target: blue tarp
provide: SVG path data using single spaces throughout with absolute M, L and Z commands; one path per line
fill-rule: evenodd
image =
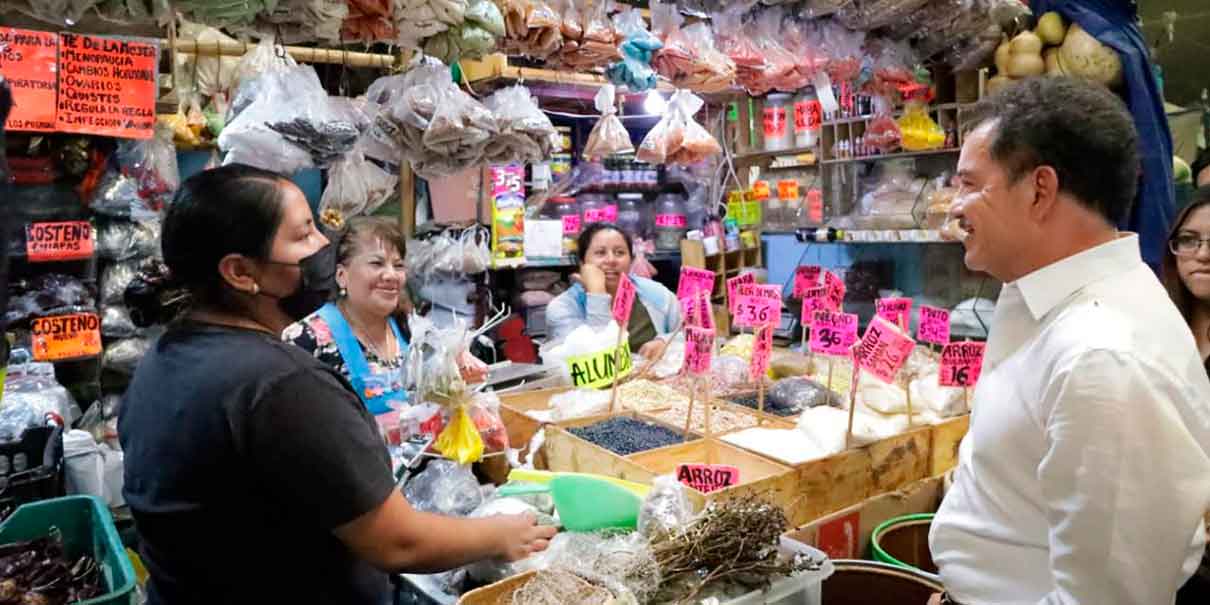
M 1037 16 L 1049 11 L 1056 11 L 1069 21 L 1077 23 L 1091 35 L 1120 53 L 1126 86 L 1126 100 L 1139 134 L 1142 169 L 1139 192 L 1131 213 L 1120 228 L 1139 233 L 1143 258 L 1154 269 L 1158 270 L 1165 246 L 1169 226 L 1175 215 L 1173 172 L 1173 143 L 1158 85 L 1154 78 L 1147 44 L 1137 24 L 1137 5 L 1132 0 L 1032 0 L 1033 11 Z

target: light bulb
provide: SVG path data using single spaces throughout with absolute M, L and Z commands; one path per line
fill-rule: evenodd
M 659 92 L 652 90 L 646 96 L 643 105 L 645 113 L 657 115 L 662 114 L 667 110 L 667 103 L 663 97 Z

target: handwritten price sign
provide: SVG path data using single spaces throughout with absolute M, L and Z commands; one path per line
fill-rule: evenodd
M 699 291 L 696 296 L 679 300 L 684 324 L 690 326 L 714 330 L 715 326 L 712 305 L 707 294 Z
M 946 344 L 942 351 L 940 366 L 939 382 L 940 386 L 957 387 L 971 387 L 975 386 L 981 374 L 984 359 L 985 343 L 971 342 L 962 342 Z
M 94 356 L 100 354 L 102 350 L 99 317 L 93 313 L 68 315 L 40 318 L 33 320 L 31 328 L 31 336 L 34 360 L 39 361 L 56 361 Z
M 812 314 L 810 325 L 812 329 L 809 346 L 812 352 L 820 354 L 846 356 L 858 338 L 858 316 L 853 314 L 825 311 L 817 311 Z
M 792 298 L 803 298 L 807 290 L 815 288 L 819 285 L 820 277 L 822 269 L 818 266 L 807 266 L 798 266 L 795 271 L 792 294 Z
M 677 480 L 684 485 L 703 493 L 708 493 L 739 484 L 739 469 L 733 466 L 725 465 L 691 464 L 678 464 L 676 472 Z
M 635 300 L 636 294 L 634 283 L 624 274 L 619 277 L 619 281 L 613 303 L 612 310 L 612 314 L 617 323 L 621 326 L 627 323 Z
M 86 221 L 74 221 L 72 222 L 37 223 L 29 224 L 26 229 L 26 254 L 30 262 L 61 261 L 89 258 L 93 255 L 95 245 L 92 225 Z
M 908 298 L 884 298 L 876 300 L 876 309 L 877 315 L 897 326 L 907 326 L 910 322 L 910 316 L 912 305 L 912 299 Z
M 689 374 L 701 376 L 710 372 L 715 336 L 714 330 L 688 326 L 685 329 L 686 342 L 685 349 L 685 369 Z
M 846 293 L 846 288 L 844 281 L 830 271 L 824 271 L 824 286 L 826 289 L 830 310 L 839 311 L 843 309 L 843 303 Z
M 755 278 L 753 274 L 748 273 L 732 278 L 728 279 L 726 283 L 730 310 L 733 315 L 736 313 L 736 307 L 738 303 L 739 294 L 738 290 L 741 285 L 748 284 L 755 284 Z
M 893 382 L 896 374 L 902 367 L 910 355 L 915 345 L 914 341 L 881 316 L 875 316 L 869 325 L 857 349 L 855 356 L 859 366 L 884 382 L 889 384 Z
M 735 312 L 736 324 L 742 327 L 758 327 L 778 323 L 781 312 L 780 287 L 754 284 L 742 284 L 739 288 L 739 294 Z
M 768 369 L 772 351 L 772 343 L 773 325 L 767 325 L 758 329 L 754 343 L 749 366 L 749 378 L 751 382 L 756 383 L 764 377 Z
M 920 341 L 944 346 L 950 342 L 950 311 L 926 305 L 921 305 L 917 339 Z
M 704 291 L 708 294 L 712 294 L 715 276 L 713 272 L 704 269 L 682 266 L 678 283 L 677 298 L 681 300 L 693 297 L 694 293 L 698 291 Z

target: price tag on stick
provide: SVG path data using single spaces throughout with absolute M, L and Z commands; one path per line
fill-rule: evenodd
M 806 290 L 818 287 L 822 270 L 819 266 L 807 265 L 796 267 L 794 278 L 792 294 L 792 298 L 803 298 Z
M 749 378 L 751 382 L 763 384 L 763 379 L 768 369 L 772 352 L 772 345 L 773 325 L 764 325 L 757 328 L 749 365 Z
M 846 356 L 857 340 L 859 320 L 857 314 L 840 313 L 825 311 L 817 311 L 812 314 L 811 322 L 812 332 L 810 342 L 810 350 L 814 353 L 842 356 Z
M 910 323 L 910 317 L 912 305 L 912 298 L 882 298 L 876 300 L 876 309 L 877 315 L 882 317 L 893 324 L 902 328 L 906 328 Z
M 841 311 L 843 308 L 843 303 L 846 293 L 846 287 L 844 281 L 829 271 L 824 271 L 824 286 L 827 291 L 827 297 L 830 309 L 834 311 Z
M 715 330 L 689 326 L 685 326 L 685 369 L 689 374 L 698 376 L 708 374 L 710 370 L 715 337 Z
M 617 289 L 613 299 L 612 313 L 613 317 L 623 329 L 627 323 L 630 316 L 636 295 L 635 287 L 633 283 L 627 275 L 623 274 L 619 276 Z
M 917 340 L 943 346 L 949 343 L 950 337 L 950 314 L 948 310 L 925 305 L 920 306 L 920 313 Z
M 729 309 L 733 316 L 736 312 L 736 307 L 738 303 L 738 298 L 740 294 L 738 290 L 741 285 L 748 284 L 755 284 L 755 278 L 753 274 L 747 273 L 727 280 L 726 282 L 728 297 Z
M 906 362 L 915 345 L 914 341 L 881 316 L 875 316 L 871 321 L 855 352 L 856 359 L 861 368 L 888 384 L 893 382 L 896 374 Z
M 712 295 L 715 276 L 714 272 L 698 268 L 682 266 L 680 272 L 677 293 L 677 298 L 681 300 L 692 298 L 697 291 L 704 291 Z
M 939 381 L 940 386 L 969 388 L 976 385 L 981 374 L 985 349 L 985 343 L 979 342 L 957 342 L 945 345 L 942 351 L 940 364 Z

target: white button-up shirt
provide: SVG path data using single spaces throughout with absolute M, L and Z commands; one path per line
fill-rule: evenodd
M 961 445 L 954 481 L 932 525 L 929 546 L 951 597 L 967 605 L 1034 603 L 1100 605 L 1164 605 L 1172 603 L 1176 591 L 1196 569 L 1206 543 L 1203 516 L 1210 506 L 1210 384 L 1192 335 L 1151 270 L 1141 261 L 1137 235 L 1127 235 L 1050 265 L 1003 287 L 993 319 L 982 376 L 973 396 L 971 429 Z

